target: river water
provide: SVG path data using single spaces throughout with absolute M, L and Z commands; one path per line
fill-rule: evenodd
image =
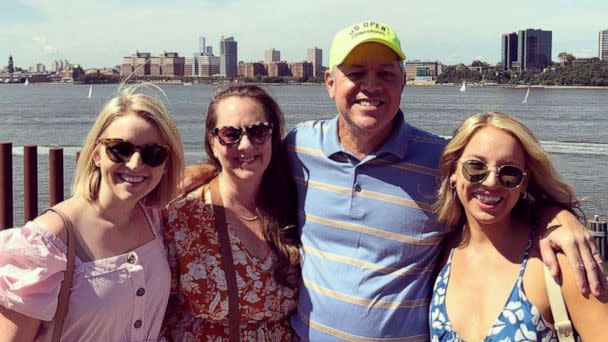
M 541 141 L 564 178 L 576 187 L 578 196 L 588 198 L 591 202 L 583 206 L 587 215 L 608 213 L 608 89 L 552 89 L 532 88 L 526 104 L 522 104 L 526 88 L 469 87 L 465 93 L 458 92 L 458 86 L 432 87 L 406 87 L 401 105 L 409 123 L 441 136 L 450 136 L 457 124 L 475 112 L 499 111 L 515 115 L 527 123 Z M 89 85 L 32 84 L 28 86 L 0 84 L 0 141 L 13 142 L 13 165 L 15 225 L 22 224 L 22 157 L 24 144 L 38 144 L 40 208 L 48 206 L 48 146 L 64 146 L 65 178 L 65 195 L 69 196 L 69 188 L 73 174 L 74 156 L 101 107 L 117 91 L 117 85 L 94 85 L 91 99 L 87 98 Z M 166 95 L 165 100 L 175 118 L 181 133 L 188 163 L 192 163 L 205 158 L 202 146 L 204 113 L 209 102 L 214 85 L 183 86 L 176 84 L 159 85 Z M 276 98 L 284 111 L 289 128 L 301 121 L 330 117 L 336 114 L 335 105 L 328 97 L 323 85 L 266 85 L 266 89 Z

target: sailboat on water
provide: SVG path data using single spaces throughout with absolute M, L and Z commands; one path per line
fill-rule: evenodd
M 92 95 L 92 85 L 90 85 L 90 86 L 87 98 L 88 98 L 90 99 Z
M 26 78 L 25 83 L 24 81 L 24 86 L 28 86 L 29 84 L 29 78 Z
M 466 81 L 463 81 L 463 82 L 459 90 L 461 92 L 466 92 Z
M 527 100 L 530 92 L 530 86 L 529 88 L 528 86 L 527 91 L 523 100 L 522 99 L 522 104 L 527 104 Z

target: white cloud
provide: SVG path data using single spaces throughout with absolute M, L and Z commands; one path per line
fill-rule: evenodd
M 53 54 L 57 52 L 57 48 L 48 42 L 46 38 L 38 36 L 33 36 L 32 41 L 38 44 L 42 53 L 46 55 L 51 54 Z
M 504 2 L 473 0 L 458 2 L 440 0 L 423 2 L 399 0 L 374 1 L 360 0 L 310 1 L 296 2 L 277 0 L 206 1 L 178 0 L 171 2 L 155 0 L 133 0 L 129 1 L 109 0 L 23 0 L 22 4 L 31 8 L 37 15 L 36 19 L 12 25 L 0 22 L 0 31 L 12 34 L 16 38 L 7 40 L 8 50 L 18 50 L 22 62 L 32 65 L 37 62 L 50 63 L 50 55 L 61 53 L 65 58 L 88 67 L 119 65 L 124 57 L 138 50 L 156 54 L 165 50 L 188 55 L 197 50 L 197 38 L 204 35 L 217 53 L 220 35 L 233 36 L 238 41 L 239 60 L 261 60 L 265 49 L 274 48 L 279 49 L 284 60 L 293 61 L 305 59 L 306 48 L 316 46 L 323 49 L 326 62 L 332 37 L 337 30 L 364 19 L 375 19 L 392 25 L 404 44 L 408 58 L 439 60 L 445 64 L 468 63 L 483 56 L 486 62 L 495 63 L 500 59 L 500 37 L 502 33 L 528 28 L 540 28 L 553 30 L 553 51 L 584 51 L 597 49 L 597 33 L 605 21 L 608 6 L 584 0 L 575 3 L 559 0 L 541 0 L 533 2 L 515 0 L 507 6 L 502 6 L 499 14 L 492 11 Z M 25 42 L 35 45 L 36 49 L 26 46 Z M 563 5 L 555 5 L 553 1 L 561 1 Z M 32 37 L 41 38 L 32 42 Z

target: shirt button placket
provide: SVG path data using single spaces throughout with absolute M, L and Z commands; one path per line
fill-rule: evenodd
M 350 213 L 355 215 L 360 213 L 360 204 L 361 198 L 359 197 L 362 190 L 362 187 L 360 183 L 360 179 L 359 174 L 361 165 L 359 165 L 354 168 L 353 172 L 352 187 L 350 201 Z
M 145 285 L 144 270 L 140 262 L 140 257 L 136 252 L 132 252 L 127 255 L 127 266 L 130 272 L 131 278 L 132 289 L 134 295 L 133 300 L 133 313 L 132 336 L 134 340 L 141 340 L 145 339 L 146 331 L 143 329 L 145 317 L 146 290 Z

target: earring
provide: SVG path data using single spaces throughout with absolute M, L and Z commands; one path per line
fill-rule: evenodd
M 451 181 L 449 182 L 449 186 L 450 188 L 452 193 L 452 197 L 455 197 L 456 191 L 456 183 L 455 181 Z
M 522 200 L 526 200 L 528 196 L 528 192 L 526 191 L 525 191 L 521 193 L 521 198 Z

